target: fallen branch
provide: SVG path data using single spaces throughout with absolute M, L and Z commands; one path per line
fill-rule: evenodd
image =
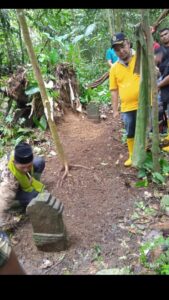
M 154 32 L 156 32 L 158 27 L 165 18 L 169 13 L 169 9 L 165 9 L 158 18 L 157 20 L 152 26 L 154 30 Z
M 73 168 L 82 168 L 90 170 L 94 169 L 92 168 L 94 167 L 89 168 L 91 167 L 87 167 L 82 165 L 77 164 L 76 166 L 76 164 L 74 165 L 75 164 L 71 165 L 68 167 Z
M 48 269 L 44 271 L 43 274 L 45 274 L 52 270 L 58 265 L 62 262 L 66 254 L 63 254 L 59 260 L 53 265 L 51 267 L 47 268 Z
M 101 84 L 109 78 L 109 72 L 107 72 L 104 74 L 98 79 L 92 83 L 87 85 L 86 87 L 87 89 L 91 88 L 95 88 Z
M 87 89 L 91 88 L 95 88 L 100 85 L 106 80 L 109 78 L 109 72 L 107 72 L 98 79 L 91 83 L 86 86 Z M 165 18 L 169 13 L 169 9 L 165 9 L 158 18 L 156 22 L 152 25 L 153 31 L 153 32 L 157 32 L 156 31 L 158 27 Z
M 127 173 L 123 173 L 125 172 L 121 173 L 120 174 L 121 177 L 127 177 L 125 176 L 129 177 L 134 178 L 137 176 L 135 174 Z

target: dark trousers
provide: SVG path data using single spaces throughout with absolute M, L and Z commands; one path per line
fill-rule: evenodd
M 135 111 L 131 111 L 122 113 L 122 118 L 125 126 L 127 137 L 128 138 L 134 138 L 135 134 L 136 120 L 137 114 L 137 110 L 133 110 Z
M 17 191 L 15 199 L 19 201 L 21 205 L 26 206 L 28 205 L 30 201 L 38 195 L 38 192 L 34 190 L 31 192 L 26 192 L 21 189 L 21 187 L 19 187 L 18 191 Z M 45 160 L 41 157 L 35 157 L 33 161 L 34 172 L 33 177 L 38 180 L 39 180 L 42 173 L 45 167 Z

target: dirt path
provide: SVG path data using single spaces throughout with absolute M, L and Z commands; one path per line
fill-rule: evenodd
M 136 244 L 138 238 L 134 235 L 129 234 L 121 225 L 132 214 L 134 202 L 141 197 L 143 193 L 143 189 L 136 189 L 132 183 L 135 178 L 135 170 L 123 167 L 123 163 L 127 156 L 127 147 L 121 143 L 121 135 L 119 129 L 121 125 L 120 121 L 114 121 L 110 112 L 108 118 L 100 123 L 96 124 L 87 119 L 86 116 L 76 116 L 72 114 L 68 114 L 64 122 L 58 128 L 60 137 L 67 155 L 71 163 L 78 164 L 91 167 L 91 171 L 83 168 L 71 170 L 71 176 L 64 183 L 62 188 L 57 188 L 58 174 L 57 174 L 60 164 L 56 156 L 46 158 L 46 168 L 42 179 L 46 184 L 48 190 L 61 200 L 64 205 L 64 221 L 66 225 L 69 237 L 70 246 L 68 250 L 60 253 L 47 253 L 38 251 L 35 246 L 32 240 L 32 227 L 28 220 L 21 228 L 20 226 L 14 236 L 15 242 L 15 249 L 21 262 L 26 270 L 30 274 L 94 274 L 101 269 L 108 268 L 121 267 L 131 264 L 136 260 L 138 248 Z M 46 269 L 44 264 L 45 260 L 49 260 L 50 267 Z M 49 150 L 55 150 L 54 147 Z

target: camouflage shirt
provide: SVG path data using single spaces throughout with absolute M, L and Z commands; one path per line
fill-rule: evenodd
M 17 190 L 18 190 L 19 184 L 15 177 L 13 175 L 8 168 L 8 158 L 6 154 L 5 156 L 0 159 L 0 229 L 1 227 L 4 219 L 5 211 L 10 207 L 12 202 L 15 198 Z
M 7 236 L 4 232 L 0 231 L 0 267 L 2 267 L 8 260 L 10 256 L 11 252 L 11 245 L 9 240 Z

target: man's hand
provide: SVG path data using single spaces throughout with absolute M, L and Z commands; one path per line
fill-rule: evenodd
M 158 92 L 160 91 L 160 87 L 158 82 L 157 84 L 157 88 Z
M 113 117 L 115 118 L 119 117 L 119 113 L 120 112 L 116 111 L 114 112 L 113 113 Z
M 155 28 L 152 26 L 150 26 L 150 30 L 152 34 L 156 32 Z
M 27 175 L 30 181 L 30 184 L 32 184 L 33 179 L 29 172 L 27 172 Z
M 113 117 L 116 118 L 119 116 L 118 107 L 118 90 L 111 90 L 112 104 L 113 113 Z

